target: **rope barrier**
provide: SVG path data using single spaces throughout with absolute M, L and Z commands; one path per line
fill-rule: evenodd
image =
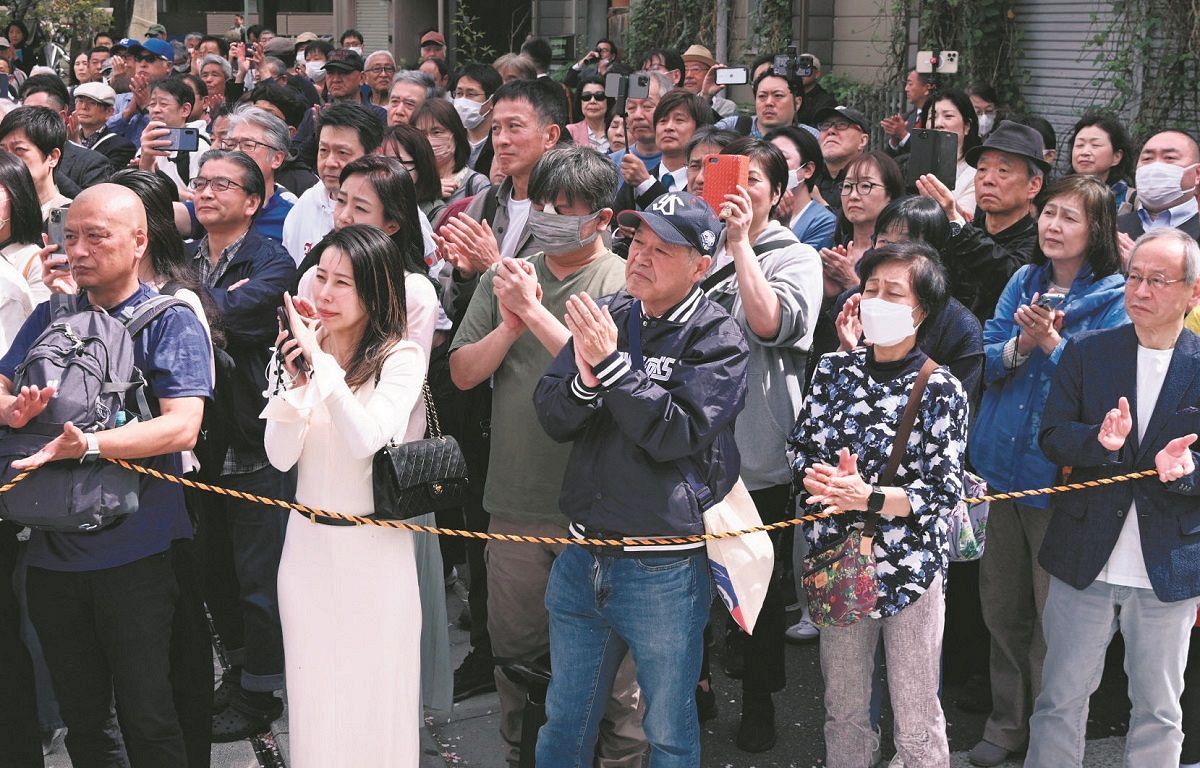
M 367 525 L 437 535 L 522 543 L 561 544 L 578 544 L 596 546 L 645 546 L 698 543 L 706 541 L 737 537 L 758 532 L 768 532 L 822 519 L 840 513 L 824 512 L 740 530 L 673 537 L 627 538 L 621 539 L 582 539 L 562 537 L 491 533 L 429 526 L 411 522 L 345 514 L 274 499 L 169 474 L 120 459 L 105 459 L 128 470 L 187 487 L 249 501 L 298 511 L 314 521 L 316 517 L 340 520 L 358 525 Z M 963 499 L 969 504 L 1055 494 L 1103 486 L 1157 476 L 1156 470 L 1146 470 L 1107 478 L 1038 489 L 993 494 L 981 497 Z M 22 472 L 0 488 L 1 495 L 32 473 Z

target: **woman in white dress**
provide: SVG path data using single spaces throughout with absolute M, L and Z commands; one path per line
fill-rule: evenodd
M 314 524 L 298 513 L 291 516 L 279 570 L 278 591 L 285 650 L 292 767 L 297 768 L 416 768 L 419 759 L 421 618 L 412 533 L 379 527 Z M 281 331 L 276 344 L 284 358 L 282 380 L 265 407 L 267 455 L 281 471 L 298 464 L 298 503 L 359 515 L 373 515 L 372 458 L 389 440 L 403 441 L 409 433 L 409 417 L 419 399 L 428 361 L 420 345 L 405 338 L 405 281 L 397 246 L 381 229 L 355 224 L 328 234 L 314 249 L 317 256 L 313 305 L 284 296 L 291 331 Z M 306 375 L 296 367 L 302 356 L 312 371 Z M 269 375 L 279 373 L 277 360 Z

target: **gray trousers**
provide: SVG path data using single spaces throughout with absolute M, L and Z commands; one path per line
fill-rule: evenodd
M 1089 699 L 1101 682 L 1108 645 L 1119 626 L 1125 645 L 1125 663 L 1132 706 L 1123 762 L 1127 768 L 1178 767 L 1183 739 L 1180 697 L 1184 686 L 1184 670 L 1198 602 L 1195 598 L 1165 604 L 1149 589 L 1115 586 L 1097 580 L 1082 591 L 1052 577 L 1046 604 L 1045 629 L 1048 650 L 1045 661 L 1044 682 L 1030 726 L 1030 744 L 1024 768 L 1070 768 L 1082 766 Z
M 991 636 L 990 669 L 993 708 L 984 730 L 983 739 L 1012 752 L 1024 747 L 1028 739 L 1028 722 L 1033 710 L 1033 703 L 1041 687 L 1042 668 L 1046 652 L 1042 626 L 1042 617 L 1050 578 L 1037 560 L 1051 512 L 1010 501 L 991 502 L 987 528 L 987 540 L 980 566 L 980 591 L 983 616 Z
M 896 615 L 880 619 L 866 619 L 847 627 L 822 628 L 820 642 L 820 661 L 825 684 L 825 737 L 828 768 L 869 768 L 880 737 L 871 725 L 870 706 L 874 674 L 876 649 L 882 635 L 887 664 L 887 678 L 895 720 L 895 747 L 906 768 L 949 768 L 949 754 L 945 719 L 938 694 L 945 609 L 942 576 L 937 576 L 924 595 Z
M 549 621 L 545 603 L 546 587 L 554 560 L 566 545 L 558 545 L 488 541 L 485 551 L 488 583 L 488 626 L 494 657 L 534 660 L 549 652 Z M 600 725 L 595 768 L 639 768 L 644 764 L 648 745 L 642 727 L 644 709 L 632 659 L 628 654 L 617 671 L 605 716 Z M 506 677 L 497 666 L 494 674 L 500 701 L 500 732 L 507 746 L 506 757 L 510 766 L 516 766 L 520 757 L 521 722 L 525 703 L 525 691 Z M 560 537 L 568 535 L 565 526 L 543 523 L 515 523 L 492 515 L 488 532 Z

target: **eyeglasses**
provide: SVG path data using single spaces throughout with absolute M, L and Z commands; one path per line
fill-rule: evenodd
M 248 139 L 230 139 L 226 138 L 219 142 L 220 148 L 229 151 L 241 151 L 247 153 L 253 152 L 262 147 L 271 150 L 279 151 L 279 148 L 265 142 Z
M 138 56 L 134 57 L 136 62 L 149 63 L 153 63 L 159 61 L 164 61 L 160 57 L 153 55 L 147 56 Z
M 862 197 L 867 197 L 877 188 L 883 188 L 883 184 L 867 181 L 860 181 L 858 182 L 843 182 L 840 191 L 841 196 L 847 196 L 855 193 L 855 190 Z
M 189 183 L 189 188 L 196 192 L 202 192 L 207 188 L 211 188 L 215 192 L 223 192 L 232 187 L 245 190 L 243 185 L 225 177 L 215 177 L 210 179 L 203 177 L 195 177 Z
M 580 102 L 597 101 L 603 101 L 607 98 L 603 92 L 585 92 L 580 95 Z
M 480 100 L 486 95 L 480 91 L 459 89 L 454 92 L 454 98 L 464 98 L 472 100 Z
M 375 74 L 394 74 L 397 70 L 395 66 L 377 65 L 364 70 L 368 73 Z
M 1126 277 L 1126 282 L 1129 287 L 1137 288 L 1140 284 L 1145 283 L 1153 290 L 1160 290 L 1170 285 L 1177 283 L 1182 282 L 1182 278 L 1169 280 L 1160 275 L 1147 276 L 1137 273 L 1130 272 Z
M 839 132 L 846 130 L 855 124 L 842 120 L 831 120 L 827 121 L 823 121 L 816 126 L 820 132 L 824 132 L 828 130 Z

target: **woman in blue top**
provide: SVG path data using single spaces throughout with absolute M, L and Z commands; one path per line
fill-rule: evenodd
M 1039 247 L 1034 263 L 1021 267 L 1008 282 L 992 318 L 984 324 L 984 396 L 970 436 L 969 455 L 974 468 L 988 483 L 990 491 L 1006 492 L 1052 486 L 1060 470 L 1038 448 L 1041 417 L 1056 366 L 1068 338 L 1083 331 L 1110 328 L 1127 323 L 1113 197 L 1108 186 L 1094 177 L 1073 175 L 1051 185 L 1038 221 Z M 1045 649 L 1039 620 L 1049 578 L 1036 561 L 1049 516 L 1045 495 L 991 504 L 986 548 L 981 564 L 981 599 L 985 621 L 992 635 L 991 666 L 993 709 L 981 741 L 971 753 L 975 765 L 996 765 L 1025 744 L 1032 703 L 1038 692 Z

